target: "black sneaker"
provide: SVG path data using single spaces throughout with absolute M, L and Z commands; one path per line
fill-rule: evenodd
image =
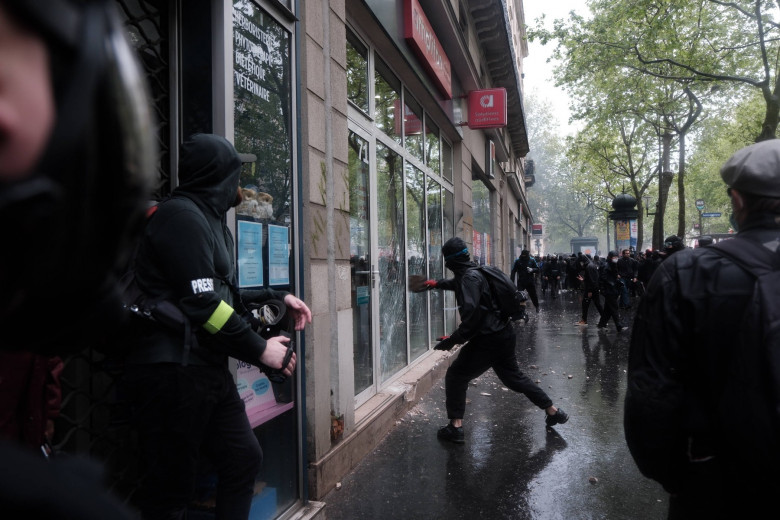
M 597 326 L 598 329 L 605 329 L 607 326 L 607 324 L 598 323 Z
M 617 326 L 617 329 L 616 329 L 618 333 L 622 332 L 622 331 L 626 330 L 627 327 L 623 326 Z
M 569 418 L 568 414 L 567 414 L 559 407 L 554 415 L 546 414 L 545 424 L 549 427 L 555 426 L 557 424 L 563 424 L 567 422 Z
M 464 444 L 465 440 L 464 431 L 462 427 L 455 427 L 449 422 L 446 426 L 442 427 L 438 430 L 437 437 L 440 439 L 459 444 Z

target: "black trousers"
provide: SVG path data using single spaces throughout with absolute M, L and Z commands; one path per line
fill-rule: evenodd
M 611 318 L 614 320 L 616 327 L 622 327 L 619 320 L 618 301 L 618 295 L 610 295 L 604 294 L 604 310 L 598 325 L 602 326 L 606 326 Z
M 530 299 L 534 305 L 535 308 L 539 309 L 539 304 L 535 281 L 531 280 L 531 281 L 525 284 L 521 284 L 518 289 L 527 291 Z
M 509 325 L 500 332 L 473 338 L 461 349 L 456 359 L 448 369 L 445 378 L 446 409 L 449 419 L 463 419 L 465 410 L 467 389 L 470 382 L 491 368 L 507 388 L 525 395 L 539 408 L 545 409 L 553 404 L 548 395 L 527 376 L 520 371 L 515 353 L 516 337 L 513 327 Z
M 142 481 L 137 503 L 145 519 L 185 519 L 186 508 L 193 498 L 201 455 L 207 455 L 215 468 L 218 476 L 216 499 L 216 519 L 244 519 L 248 518 L 256 477 L 261 468 L 262 454 L 258 441 L 250 427 L 242 401 L 227 367 L 196 366 L 163 363 L 129 366 L 123 388 L 131 402 L 133 424 L 138 434 L 141 453 Z
M 590 298 L 587 296 L 589 291 L 585 289 L 583 294 L 582 305 L 582 321 L 588 322 L 587 321 L 588 312 L 591 301 L 593 301 L 594 305 L 598 311 L 601 319 L 601 317 L 604 313 L 604 310 L 600 302 L 599 294 L 598 290 L 591 291 L 592 296 Z

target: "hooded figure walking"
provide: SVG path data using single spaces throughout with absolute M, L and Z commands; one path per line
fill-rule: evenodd
M 489 284 L 475 263 L 471 262 L 467 246 L 461 238 L 453 237 L 441 247 L 446 267 L 454 273 L 454 278 L 439 280 L 426 280 L 418 290 L 438 289 L 455 291 L 461 322 L 457 330 L 448 337 L 443 338 L 433 349 L 450 351 L 457 344 L 467 343 L 460 351 L 457 358 L 448 369 L 445 378 L 446 408 L 450 422 L 438 430 L 438 437 L 443 440 L 460 444 L 465 442 L 463 423 L 468 385 L 473 380 L 492 368 L 505 386 L 514 391 L 524 394 L 537 406 L 546 412 L 546 425 L 550 427 L 568 421 L 568 415 L 561 409 L 554 406 L 549 396 L 526 375 L 520 371 L 515 352 L 516 336 L 511 320 L 500 319 L 500 310 L 492 297 Z

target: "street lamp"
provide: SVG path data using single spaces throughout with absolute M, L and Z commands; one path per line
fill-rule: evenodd
M 646 216 L 652 216 L 656 215 L 657 211 L 657 204 L 659 203 L 656 203 L 656 211 L 654 212 L 649 212 L 648 208 L 649 204 L 650 196 L 646 195 L 642 197 L 644 201 L 644 204 L 646 212 Z

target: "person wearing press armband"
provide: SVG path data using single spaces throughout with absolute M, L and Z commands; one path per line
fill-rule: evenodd
M 228 367 L 228 356 L 262 368 L 265 372 L 290 376 L 296 368 L 296 355 L 288 349 L 290 339 L 281 335 L 263 339 L 245 317 L 245 308 L 269 300 L 282 300 L 299 331 L 311 322 L 311 313 L 305 303 L 290 293 L 268 289 L 237 290 L 234 243 L 227 225 L 227 212 L 242 201 L 238 183 L 242 161 L 232 144 L 223 137 L 211 134 L 195 134 L 181 145 L 178 177 L 180 183 L 169 198 L 161 202 L 149 220 L 135 260 L 137 283 L 152 297 L 166 297 L 180 308 L 196 333 L 188 353 L 182 333 L 151 322 L 139 322 L 131 351 L 127 355 L 126 393 L 131 402 L 133 424 L 138 432 L 144 476 L 137 500 L 145 518 L 178 518 L 192 500 L 200 455 L 208 455 L 217 470 L 216 518 L 247 518 L 263 454 L 248 421 L 244 406 Z
M 455 274 L 453 278 L 440 280 L 426 280 L 414 286 L 413 290 L 417 292 L 428 290 L 451 290 L 455 293 L 461 319 L 459 327 L 450 336 L 441 338 L 434 350 L 451 350 L 455 345 L 466 343 L 460 350 L 457 358 L 448 369 L 445 376 L 446 409 L 450 422 L 438 430 L 438 437 L 443 440 L 460 444 L 465 443 L 463 424 L 468 384 L 492 367 L 504 385 L 516 392 L 524 394 L 537 406 L 546 411 L 546 425 L 550 427 L 567 422 L 568 416 L 562 409 L 555 407 L 547 394 L 526 375 L 520 371 L 515 353 L 516 335 L 511 321 L 501 319 L 499 310 L 494 305 L 488 282 L 470 258 L 466 244 L 462 239 L 455 237 L 448 240 L 442 248 L 446 267 Z

